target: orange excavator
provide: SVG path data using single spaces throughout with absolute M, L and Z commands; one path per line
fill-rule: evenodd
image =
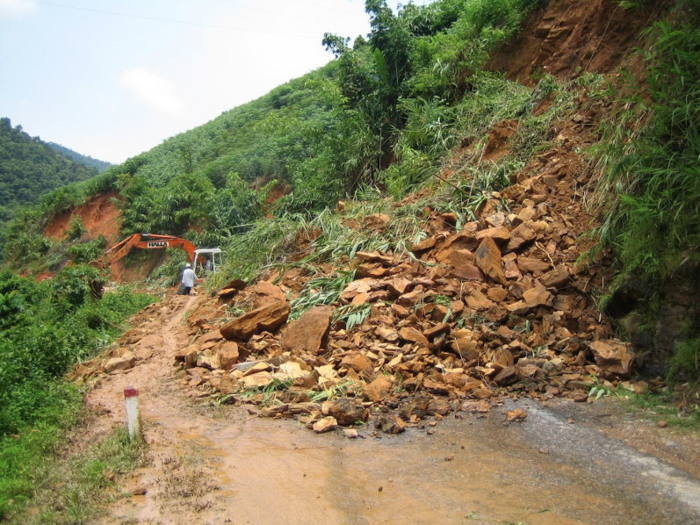
M 155 249 L 178 248 L 187 252 L 190 263 L 194 266 L 200 266 L 215 272 L 222 262 L 221 256 L 222 252 L 219 248 L 197 249 L 189 240 L 169 235 L 165 235 L 142 233 L 136 233 L 124 239 L 105 252 L 99 259 L 92 261 L 90 265 L 99 269 L 107 268 L 125 256 L 133 249 Z

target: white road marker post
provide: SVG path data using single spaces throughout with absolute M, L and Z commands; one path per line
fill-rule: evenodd
M 138 389 L 131 387 L 127 387 L 124 391 L 127 420 L 127 426 L 129 438 L 131 441 L 140 440 L 142 439 L 140 427 L 141 426 L 139 400 L 139 396 Z

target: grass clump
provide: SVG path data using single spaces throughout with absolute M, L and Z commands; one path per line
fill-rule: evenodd
M 119 497 L 114 480 L 145 463 L 144 446 L 141 442 L 130 442 L 125 427 L 117 427 L 107 436 L 79 452 L 70 449 L 70 443 L 58 448 L 56 444 L 58 438 L 65 440 L 71 436 L 60 430 L 35 429 L 15 439 L 13 445 L 5 445 L 0 456 L 0 468 L 3 475 L 0 484 L 0 516 L 9 523 L 26 524 L 73 524 L 94 523 L 95 519 L 105 514 L 105 500 Z M 72 413 L 74 418 L 79 414 L 79 410 Z M 25 506 L 31 501 L 31 509 Z

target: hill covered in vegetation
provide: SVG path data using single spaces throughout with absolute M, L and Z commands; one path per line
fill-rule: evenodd
M 0 118 L 0 232 L 4 230 L 5 226 L 15 215 L 19 208 L 37 204 L 42 196 L 54 190 L 76 182 L 84 181 L 97 175 L 96 169 L 66 156 L 38 138 L 32 138 L 19 126 L 13 127 L 9 118 Z
M 63 155 L 89 167 L 95 168 L 98 173 L 100 173 L 104 171 L 112 165 L 111 163 L 92 158 L 91 156 L 86 156 L 59 144 L 52 142 L 48 142 L 48 145 Z

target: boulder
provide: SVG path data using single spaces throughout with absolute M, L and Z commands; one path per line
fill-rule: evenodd
M 287 321 L 290 311 L 290 305 L 285 301 L 276 301 L 264 306 L 253 310 L 231 321 L 219 329 L 226 340 L 247 341 L 252 336 L 265 331 L 273 332 Z
M 309 353 L 317 355 L 326 349 L 328 344 L 328 339 L 333 312 L 333 308 L 329 306 L 317 306 L 308 310 L 297 320 L 290 323 L 283 331 L 280 343 L 283 350 L 295 353 Z
M 601 340 L 591 343 L 590 347 L 597 365 L 601 368 L 609 372 L 623 376 L 629 376 L 632 369 L 635 356 L 632 350 L 626 345 L 618 342 L 607 340 L 604 341 Z

